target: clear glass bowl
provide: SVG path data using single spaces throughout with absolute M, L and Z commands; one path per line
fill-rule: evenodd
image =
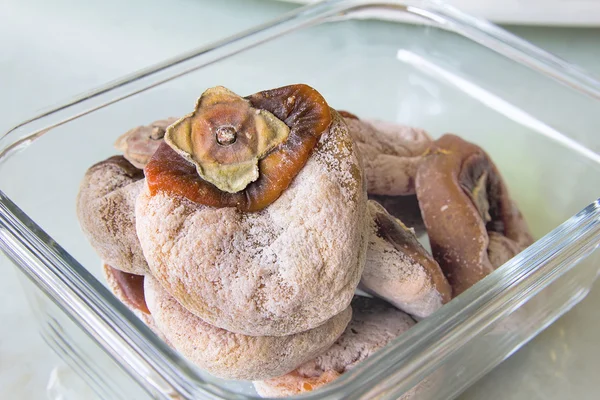
M 600 185 L 600 157 L 589 141 L 600 125 L 600 85 L 571 66 L 497 28 L 437 2 L 399 1 L 383 2 L 334 0 L 299 9 L 270 23 L 123 78 L 22 123 L 0 138 L 0 248 L 33 283 L 25 285 L 46 340 L 104 399 L 173 398 L 250 398 L 255 395 L 249 383 L 221 381 L 201 372 L 168 348 L 107 290 L 100 275 L 100 261 L 82 234 L 75 215 L 75 200 L 80 180 L 88 166 L 115 153 L 112 143 L 125 130 L 162 118 L 187 113 L 203 89 L 220 83 L 241 94 L 301 81 L 316 87 L 333 107 L 362 115 L 424 127 L 435 136 L 452 131 L 484 147 L 498 165 L 538 241 L 495 272 L 335 382 L 318 391 L 300 397 L 308 399 L 398 399 L 403 393 L 417 393 L 419 399 L 448 399 L 454 397 L 559 317 L 587 294 L 600 268 L 595 250 L 600 241 L 600 203 L 596 202 Z M 394 23 L 371 19 L 374 15 L 401 20 Z

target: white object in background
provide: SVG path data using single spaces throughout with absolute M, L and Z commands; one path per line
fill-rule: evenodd
M 46 390 L 48 400 L 95 400 L 97 397 L 83 380 L 69 367 L 64 364 L 59 364 L 51 371 Z
M 596 26 L 600 26 L 600 0 L 447 0 L 448 3 L 470 14 L 482 17 L 497 23 L 505 23 L 531 25 Z
M 483 18 L 497 23 L 527 25 L 583 26 L 600 26 L 600 0 L 446 0 L 447 3 L 469 14 Z M 280 0 L 287 2 L 307 4 L 318 0 Z

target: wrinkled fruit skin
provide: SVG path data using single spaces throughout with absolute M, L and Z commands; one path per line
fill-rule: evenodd
M 454 135 L 446 134 L 435 142 L 419 166 L 416 179 L 416 191 L 421 211 L 429 236 L 434 257 L 441 266 L 453 288 L 454 296 L 458 295 L 494 270 L 498 265 L 494 265 L 491 260 L 503 261 L 507 259 L 506 253 L 500 257 L 491 253 L 499 246 L 490 246 L 489 236 L 498 234 L 503 236 L 515 245 L 510 248 L 522 250 L 533 242 L 531 235 L 521 214 L 511 200 L 507 189 L 497 169 L 488 156 L 481 148 Z
M 428 134 L 421 129 L 375 120 L 360 120 L 354 115 L 344 112 L 346 124 L 358 148 L 362 158 L 369 195 L 396 196 L 402 196 L 414 194 L 415 190 L 414 186 L 416 173 L 423 155 L 432 141 Z
M 262 397 L 280 397 L 296 395 L 314 390 L 336 379 L 385 346 L 391 341 L 411 328 L 415 323 L 411 317 L 380 299 L 355 296 L 351 302 L 353 313 L 352 318 L 345 331 L 331 347 L 290 373 L 273 379 L 254 382 L 255 389 Z M 413 398 L 413 390 L 400 399 L 408 399 Z
M 148 187 L 141 193 L 136 203 L 137 233 L 153 276 L 188 310 L 210 324 L 233 332 L 248 335 L 283 336 L 314 328 L 343 310 L 351 300 L 363 270 L 367 239 L 364 227 L 366 207 L 366 192 L 356 148 L 341 117 L 333 111 L 334 118 L 328 129 L 323 133 L 305 165 L 278 199 L 261 211 L 245 212 L 235 207 L 210 207 L 190 200 L 182 196 L 163 191 L 152 194 Z
M 89 168 L 82 180 L 77 198 L 77 214 L 82 230 L 98 254 L 105 262 L 118 269 L 132 274 L 143 275 L 148 272 L 148 267 L 137 237 L 135 226 L 135 201 L 144 186 L 142 170 L 136 168 L 122 156 L 114 156 Z
M 139 169 L 143 169 L 163 141 L 164 136 L 168 126 L 177 121 L 177 118 L 173 117 L 156 121 L 146 126 L 139 126 L 128 131 L 117 139 L 114 145 L 117 150 L 123 152 L 123 156 L 133 165 Z
M 361 279 L 360 288 L 373 295 L 384 299 L 403 311 L 418 318 L 425 318 L 451 299 L 451 288 L 439 265 L 418 241 L 414 233 L 402 223 L 394 218 L 380 205 L 373 201 L 368 201 L 368 215 L 372 219 L 365 268 Z
M 147 183 L 152 195 L 162 191 L 181 196 L 197 203 L 213 207 L 235 207 L 244 212 L 255 212 L 263 209 L 276 200 L 287 187 L 302 168 L 310 156 L 321 135 L 331 123 L 331 110 L 321 95 L 309 86 L 298 84 L 261 92 L 246 97 L 253 108 L 268 111 L 288 126 L 290 130 L 287 140 L 280 144 L 258 163 L 259 175 L 257 180 L 247 185 L 245 189 L 235 193 L 224 192 L 200 177 L 195 167 L 182 157 L 166 143 L 161 144 L 145 169 Z
M 196 365 L 214 375 L 226 379 L 252 380 L 259 379 L 267 379 L 285 374 L 329 348 L 342 333 L 351 319 L 352 311 L 350 305 L 318 327 L 292 335 L 282 336 L 251 336 L 233 333 L 209 324 L 188 311 L 164 290 L 155 279 L 148 277 L 145 283 L 146 301 L 157 326 L 174 348 Z

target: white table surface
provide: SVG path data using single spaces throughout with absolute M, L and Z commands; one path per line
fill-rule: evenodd
M 253 0 L 212 1 L 208 0 L 174 0 L 169 2 L 156 0 L 106 0 L 102 2 L 81 2 L 73 0 L 2 0 L 0 7 L 0 133 L 39 110 L 58 103 L 88 89 L 189 49 L 267 20 L 294 7 L 290 4 Z M 463 394 L 462 399 L 597 399 L 600 388 L 597 371 L 600 366 L 600 338 L 597 333 L 600 326 L 600 283 L 586 299 L 530 343 Z M 46 388 L 52 371 L 60 362 L 39 337 L 34 318 L 21 291 L 16 271 L 6 259 L 0 258 L 0 399 L 40 399 L 46 397 Z M 511 31 L 556 54 L 600 76 L 600 29 L 509 27 Z M 177 15 L 198 15 L 198 24 L 177 24 Z M 553 365 L 552 374 L 540 373 L 540 365 Z M 90 397 L 79 392 L 85 400 Z

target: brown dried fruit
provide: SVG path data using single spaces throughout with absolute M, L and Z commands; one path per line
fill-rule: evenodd
M 345 121 L 351 134 L 357 145 L 362 158 L 367 182 L 367 190 L 370 195 L 379 195 L 394 196 L 414 194 L 414 180 L 418 166 L 422 159 L 423 154 L 431 144 L 431 139 L 425 131 L 417 128 L 373 120 L 368 121 L 359 120 L 356 116 L 346 113 Z
M 147 306 L 144 285 L 145 277 L 138 275 L 134 275 L 122 272 L 112 267 L 107 264 L 103 264 L 103 271 L 106 282 L 111 292 L 143 322 L 163 340 L 170 346 L 173 347 L 156 325 L 155 321 Z
M 327 129 L 331 122 L 331 111 L 325 100 L 317 91 L 306 85 L 298 84 L 256 93 L 246 98 L 251 108 L 268 111 L 290 128 L 287 139 L 277 145 L 258 162 L 258 178 L 243 189 L 234 193 L 225 192 L 199 176 L 195 166 L 182 157 L 166 143 L 162 143 L 144 170 L 151 195 L 163 191 L 182 196 L 201 204 L 216 207 L 236 207 L 242 211 L 259 211 L 275 201 L 288 186 L 306 162 L 323 132 Z M 218 113 L 219 126 L 236 126 L 240 112 L 246 116 L 246 103 L 234 102 L 233 98 L 225 96 L 228 112 Z M 237 160 L 238 154 L 228 152 L 224 159 L 214 155 L 217 164 L 227 163 L 232 160 Z M 243 126 L 237 131 L 237 137 L 254 133 L 251 127 Z M 208 146 L 200 145 L 203 149 L 214 149 L 218 144 Z M 218 105 L 221 100 L 217 97 L 213 106 Z M 238 156 L 245 161 L 245 153 Z M 194 124 L 205 123 L 198 119 Z M 246 143 L 256 143 L 254 138 Z
M 205 91 L 198 100 L 194 112 L 176 122 L 168 128 L 165 137 L 165 142 L 179 154 L 194 165 L 200 177 L 216 186 L 220 190 L 231 193 L 237 193 L 259 177 L 258 162 L 275 147 L 287 139 L 290 130 L 287 125 L 266 110 L 253 108 L 249 101 L 223 87 L 219 86 Z
M 296 369 L 288 374 L 267 380 L 253 382 L 256 390 L 263 397 L 281 397 L 297 395 L 314 390 L 331 382 L 352 369 L 385 346 L 391 341 L 411 328 L 415 323 L 411 317 L 380 299 L 355 296 L 352 301 L 352 319 L 343 333 L 332 346 L 313 359 L 301 365 Z M 412 389 L 398 400 L 407 400 L 415 397 Z
M 338 110 L 338 112 L 343 118 L 348 119 L 352 119 L 359 120 L 359 118 L 354 114 L 344 110 Z
M 147 303 L 157 326 L 174 348 L 191 362 L 215 376 L 226 379 L 248 380 L 259 379 L 268 379 L 285 374 L 329 348 L 340 336 L 350 321 L 352 313 L 351 306 L 345 307 L 343 311 L 314 328 L 291 335 L 275 336 L 250 335 L 237 334 L 210 324 L 193 314 L 172 297 L 158 281 L 149 275 L 145 280 L 145 290 Z
M 415 231 L 415 235 L 419 237 L 427 232 L 424 224 L 416 195 L 395 196 L 369 195 L 369 199 L 375 201 L 381 205 L 394 217 L 400 220 L 404 224 Z
M 168 127 L 178 119 L 172 117 L 164 120 L 158 120 L 149 125 L 136 127 L 128 131 L 117 139 L 114 145 L 116 149 L 124 153 L 124 157 L 137 168 L 143 169 L 159 146 L 163 142 L 163 138 Z
M 243 212 L 234 207 L 216 208 L 193 202 L 184 197 L 166 192 L 151 194 L 148 188 L 139 195 L 136 204 L 137 233 L 151 272 L 171 295 L 188 310 L 212 325 L 234 332 L 252 336 L 279 336 L 300 332 L 316 327 L 342 310 L 350 301 L 362 274 L 367 241 L 365 228 L 366 193 L 356 149 L 341 116 L 332 111 L 333 121 L 322 135 L 307 162 L 278 200 L 262 211 L 254 213 Z
M 373 201 L 368 201 L 368 208 L 369 214 L 373 221 L 364 272 L 361 278 L 360 288 L 367 292 L 384 299 L 403 311 L 419 318 L 425 318 L 451 299 L 452 290 L 439 265 L 418 241 L 414 233 L 401 222 L 395 219 L 380 205 Z
M 488 156 L 481 148 L 454 135 L 448 134 L 434 142 L 418 170 L 416 182 L 417 197 L 429 236 L 434 257 L 443 269 L 451 284 L 455 295 L 460 294 L 498 267 L 497 263 L 506 261 L 516 249 L 522 250 L 534 241 L 521 214 L 511 200 L 507 189 L 496 167 Z M 498 234 L 506 239 L 498 240 Z M 495 245 L 502 240 L 503 245 Z M 495 254 L 500 250 L 504 254 Z M 490 236 L 494 237 L 490 244 Z
M 126 272 L 141 275 L 147 272 L 148 266 L 144 256 L 136 233 L 135 220 L 135 201 L 144 186 L 142 170 L 136 168 L 122 156 L 115 156 L 94 165 L 88 169 L 81 183 L 77 199 L 77 217 L 84 233 L 100 257 L 112 266 Z
M 144 293 L 144 276 L 131 274 L 118 270 L 107 265 L 104 266 L 110 270 L 106 272 L 111 275 L 123 295 L 125 303 L 134 309 L 138 310 L 146 314 L 151 314 L 146 304 Z
M 517 254 L 522 251 L 524 247 L 522 247 L 516 242 L 497 232 L 492 231 L 488 231 L 489 240 L 488 251 L 489 260 L 494 268 L 498 268 Z

